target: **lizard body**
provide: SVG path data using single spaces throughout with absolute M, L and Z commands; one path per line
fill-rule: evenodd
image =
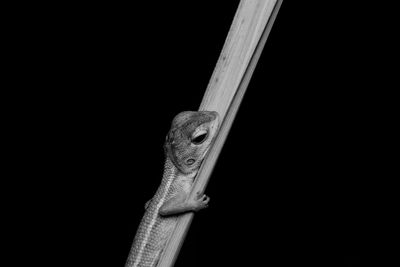
M 187 198 L 191 190 L 192 185 L 202 161 L 216 134 L 218 126 L 218 116 L 217 112 L 209 111 L 187 111 L 178 114 L 173 121 L 164 146 L 166 157 L 163 176 L 161 184 L 153 197 L 145 206 L 146 210 L 138 229 L 127 261 L 125 267 L 155 267 L 165 246 L 175 227 L 179 215 L 186 212 L 196 211 L 206 207 L 209 201 L 208 196 L 197 194 L 197 198 L 193 201 L 188 201 Z

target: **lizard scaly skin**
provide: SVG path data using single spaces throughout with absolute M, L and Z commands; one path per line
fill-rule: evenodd
M 179 215 L 186 212 L 196 211 L 206 207 L 209 201 L 208 197 L 204 195 L 198 197 L 193 201 L 188 201 L 187 198 L 191 190 L 192 185 L 202 161 L 216 134 L 218 126 L 218 116 L 217 112 L 211 111 L 187 111 L 178 114 L 173 121 L 165 143 L 165 153 L 166 157 L 162 182 L 153 198 L 146 205 L 146 211 L 137 231 L 131 250 L 126 263 L 125 267 L 155 267 L 165 246 L 175 227 Z

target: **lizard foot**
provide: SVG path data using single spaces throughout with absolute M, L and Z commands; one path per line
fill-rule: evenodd
M 200 193 L 197 193 L 196 199 L 194 201 L 193 205 L 193 209 L 194 211 L 198 211 L 200 210 L 208 207 L 208 204 L 210 200 L 210 198 L 204 194 L 200 195 Z

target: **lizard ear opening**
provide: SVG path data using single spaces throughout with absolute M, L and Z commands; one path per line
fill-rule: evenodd
M 186 159 L 186 164 L 189 165 L 193 165 L 195 162 L 195 160 L 191 158 L 190 157 L 187 161 Z

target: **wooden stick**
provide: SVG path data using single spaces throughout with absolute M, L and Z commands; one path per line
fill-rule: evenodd
M 212 171 L 224 143 L 251 77 L 259 58 L 276 16 L 283 0 L 241 0 L 223 48 L 215 68 L 200 106 L 198 110 L 209 110 L 218 112 L 222 123 L 215 141 L 203 163 L 193 186 L 189 199 L 194 199 L 197 192 L 203 192 L 207 184 Z M 180 217 L 173 233 L 169 240 L 157 266 L 160 267 L 171 267 L 174 263 L 181 247 L 193 217 L 193 213 L 189 213 Z

